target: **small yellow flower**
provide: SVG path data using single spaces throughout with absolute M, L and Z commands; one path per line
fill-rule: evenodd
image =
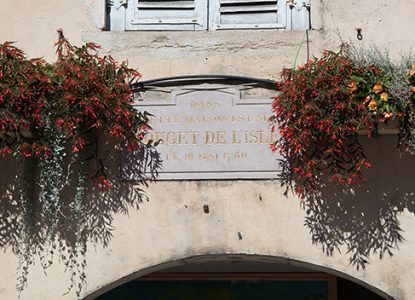
M 377 107 L 377 102 L 375 100 L 371 100 L 368 105 L 369 109 L 371 110 L 375 110 Z
M 389 97 L 388 93 L 384 92 L 380 95 L 380 99 L 385 102 L 388 100 L 388 95 Z
M 383 91 L 383 88 L 380 84 L 376 83 L 373 88 L 373 90 L 375 93 L 379 93 Z

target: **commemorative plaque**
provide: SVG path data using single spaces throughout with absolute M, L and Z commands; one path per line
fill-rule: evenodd
M 170 100 L 159 100 L 155 99 L 138 101 L 136 106 L 139 111 L 147 111 L 154 115 L 151 119 L 152 131 L 147 134 L 147 140 L 160 141 L 156 148 L 160 155 L 162 161 L 158 179 L 164 180 L 197 179 L 256 179 L 275 178 L 278 166 L 277 157 L 270 149 L 269 145 L 275 138 L 275 133 L 271 131 L 267 120 L 271 115 L 271 99 L 240 99 L 240 90 L 234 89 L 213 87 L 206 85 L 172 92 Z

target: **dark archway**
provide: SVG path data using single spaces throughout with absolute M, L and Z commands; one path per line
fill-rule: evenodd
M 324 267 L 298 261 L 282 258 L 252 255 L 210 255 L 193 257 L 164 264 L 155 267 L 121 279 L 117 282 L 90 295 L 86 299 L 106 300 L 115 299 L 131 300 L 135 299 L 146 300 L 141 293 L 137 299 L 138 291 L 146 288 L 151 300 L 160 298 L 154 298 L 154 290 L 166 295 L 163 289 L 172 295 L 172 290 L 178 293 L 187 289 L 192 289 L 186 297 L 197 297 L 197 291 L 204 293 L 211 290 L 213 299 L 215 298 L 215 290 L 220 292 L 224 299 L 243 300 L 245 295 L 250 299 L 265 299 L 266 292 L 279 291 L 285 292 L 289 290 L 297 292 L 295 300 L 311 299 L 332 300 L 379 300 L 394 299 L 381 291 L 352 277 Z M 227 297 L 236 290 L 244 290 L 241 298 L 241 293 L 231 298 Z M 253 288 L 258 298 L 249 298 L 250 292 L 252 296 Z M 258 289 L 266 289 L 265 293 L 260 293 Z

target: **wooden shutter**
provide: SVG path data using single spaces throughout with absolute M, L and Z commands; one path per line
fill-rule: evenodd
M 207 0 L 129 0 L 126 10 L 126 30 L 203 30 L 207 29 Z
M 210 17 L 210 29 L 255 28 L 286 28 L 286 4 L 285 0 L 211 0 L 209 9 Z

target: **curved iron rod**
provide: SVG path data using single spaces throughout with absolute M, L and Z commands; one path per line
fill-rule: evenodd
M 274 90 L 278 90 L 278 82 L 272 80 L 266 79 L 257 78 L 241 76 L 225 75 L 185 75 L 183 76 L 178 76 L 158 78 L 155 79 L 137 82 L 131 84 L 131 87 L 134 92 L 146 90 L 146 87 L 168 86 L 170 85 L 172 86 L 181 84 L 185 83 L 189 85 L 196 84 L 200 83 L 201 81 L 208 82 L 214 82 L 223 81 L 227 82 L 236 81 L 242 83 L 250 83 L 257 84 L 263 87 Z

